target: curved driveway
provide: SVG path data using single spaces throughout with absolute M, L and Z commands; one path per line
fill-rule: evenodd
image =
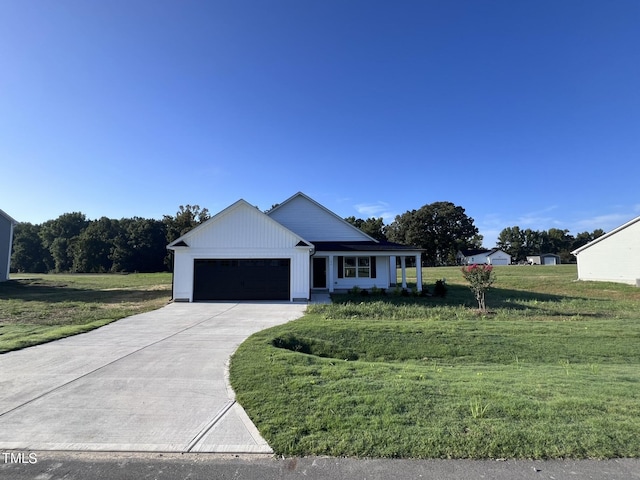
M 174 303 L 155 311 L 128 317 L 88 333 L 6 354 L 0 356 L 0 449 L 37 450 L 130 451 L 268 453 L 272 451 L 237 403 L 225 379 L 226 365 L 230 356 L 242 341 L 254 332 L 298 318 L 303 314 L 307 304 L 257 302 L 248 303 Z

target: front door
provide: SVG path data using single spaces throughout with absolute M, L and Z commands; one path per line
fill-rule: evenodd
M 327 272 L 326 261 L 327 259 L 321 257 L 317 258 L 313 257 L 313 288 L 327 288 L 327 284 L 326 273 Z

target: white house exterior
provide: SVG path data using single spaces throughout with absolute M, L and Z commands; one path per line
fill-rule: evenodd
M 489 250 L 481 249 L 459 251 L 457 255 L 458 263 L 465 265 L 481 264 L 498 265 L 510 265 L 511 261 L 511 258 L 509 254 L 497 248 Z
M 571 253 L 577 257 L 578 280 L 605 281 L 623 283 L 640 286 L 640 216 L 579 248 Z
M 362 288 L 387 288 L 396 282 L 396 258 L 399 257 L 403 272 L 403 286 L 406 286 L 405 258 L 410 255 L 420 261 L 421 249 L 375 240 L 302 193 L 297 193 L 266 214 L 241 199 L 167 246 L 174 254 L 173 300 L 178 301 L 228 300 L 276 300 L 307 301 L 312 290 L 334 291 L 358 286 Z M 418 290 L 422 283 L 420 269 L 418 269 Z
M 0 210 L 0 282 L 9 280 L 11 255 L 12 251 L 13 234 L 14 228 L 17 222 L 2 210 Z

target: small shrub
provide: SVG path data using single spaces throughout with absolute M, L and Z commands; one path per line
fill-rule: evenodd
M 360 287 L 356 286 L 353 286 L 352 288 L 348 290 L 349 295 L 350 294 L 354 294 L 355 295 L 359 294 L 361 290 Z
M 372 296 L 375 296 L 380 294 L 380 289 L 376 286 L 375 285 L 371 288 L 370 292 Z
M 496 280 L 492 265 L 475 265 L 462 267 L 462 273 L 464 277 L 470 284 L 470 288 L 473 292 L 478 303 L 479 311 L 486 312 L 485 293 Z
M 448 289 L 447 288 L 446 283 L 444 279 L 440 279 L 442 280 L 438 280 L 435 282 L 434 291 L 434 296 L 444 298 L 446 297 Z
M 363 289 L 360 291 L 360 295 L 363 296 L 369 296 L 369 291 L 365 289 Z

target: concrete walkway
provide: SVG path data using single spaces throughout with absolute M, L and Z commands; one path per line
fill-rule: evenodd
M 155 311 L 126 318 L 91 332 L 42 345 L 0 355 L 0 450 L 41 450 L 248 453 L 270 453 L 271 449 L 237 403 L 225 377 L 228 358 L 251 333 L 301 317 L 307 304 L 257 302 L 253 303 L 175 303 Z

